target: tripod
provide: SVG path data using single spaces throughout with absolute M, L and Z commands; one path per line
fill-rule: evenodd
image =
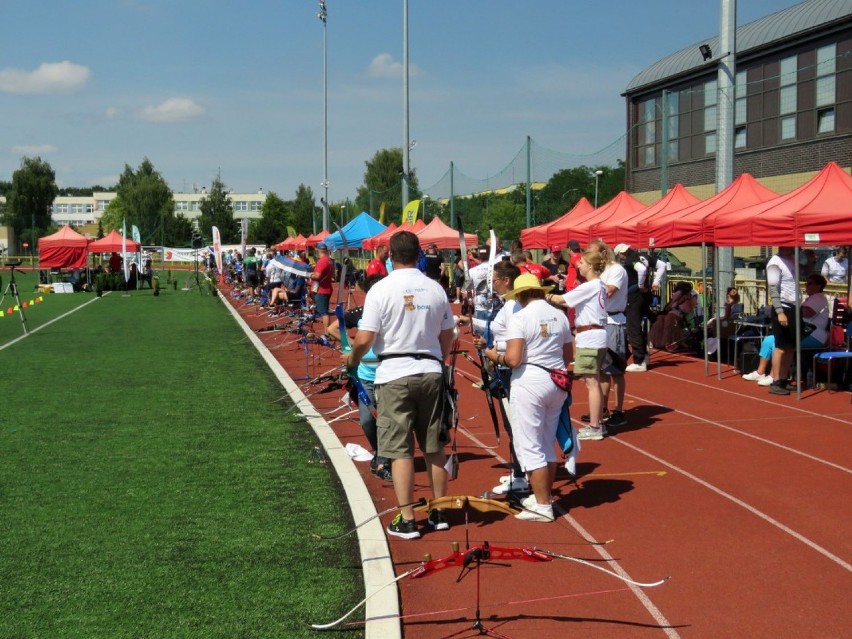
M 15 268 L 21 264 L 21 260 L 9 260 L 5 262 L 5 266 L 10 269 L 10 281 L 0 299 L 0 308 L 2 308 L 6 295 L 11 294 L 15 299 L 21 320 L 23 329 L 25 335 L 29 335 L 28 325 L 23 306 L 20 299 L 15 278 Z
M 198 255 L 199 248 L 194 246 L 193 258 L 194 262 L 194 284 L 191 284 L 189 278 L 187 278 L 185 286 L 183 290 L 188 291 L 193 290 L 191 289 L 196 288 L 201 295 L 204 295 L 204 291 L 201 285 L 199 274 Z

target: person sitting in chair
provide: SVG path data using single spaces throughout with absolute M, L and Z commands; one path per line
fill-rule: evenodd
M 655 348 L 676 352 L 688 347 L 689 332 L 694 321 L 695 301 L 692 294 L 692 284 L 688 282 L 681 282 L 676 285 L 672 297 L 651 327 L 649 334 L 649 340 Z

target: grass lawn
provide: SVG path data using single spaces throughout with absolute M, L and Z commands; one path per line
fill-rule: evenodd
M 94 294 L 52 295 L 26 312 L 31 330 L 88 301 L 95 301 L 3 349 L 22 332 L 19 317 L 0 317 L 0 363 L 2 367 L 0 433 L 0 638 L 51 637 L 109 638 L 136 637 L 316 637 L 307 625 L 336 618 L 364 595 L 355 539 L 321 545 L 309 539 L 312 531 L 341 531 L 351 524 L 332 467 L 308 462 L 316 440 L 306 423 L 283 415 L 280 388 L 216 297 L 166 289 L 156 299 L 148 289 L 128 296 L 115 292 L 96 300 Z M 358 636 L 351 630 L 330 636 Z

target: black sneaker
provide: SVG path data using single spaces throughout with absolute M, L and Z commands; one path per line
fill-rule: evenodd
M 447 521 L 443 510 L 433 509 L 429 511 L 427 522 L 430 527 L 438 531 L 444 530 L 448 530 L 450 526 Z
M 375 476 L 384 481 L 392 482 L 392 473 L 391 469 L 386 466 L 379 466 L 375 472 Z
M 420 537 L 420 534 L 417 528 L 415 520 L 405 520 L 400 512 L 388 526 L 386 530 L 388 534 L 405 539 L 415 539 Z
M 610 413 L 609 417 L 608 417 L 603 420 L 608 427 L 618 428 L 626 425 L 627 421 L 624 415 L 623 411 L 615 410 Z
M 773 382 L 769 387 L 769 393 L 779 395 L 790 395 L 791 391 L 787 387 L 785 382 L 783 385 L 777 382 Z
M 590 414 L 585 414 L 580 416 L 580 420 L 585 423 L 590 423 Z M 610 418 L 611 414 L 609 410 L 604 410 L 602 414 L 602 420 L 607 420 Z

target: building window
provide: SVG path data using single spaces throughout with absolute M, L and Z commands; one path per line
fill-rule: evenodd
M 54 213 L 63 214 L 67 214 L 68 212 L 68 205 L 66 204 L 55 204 L 54 207 Z
M 836 44 L 831 44 L 817 49 L 817 76 L 815 86 L 816 93 L 815 102 L 817 109 L 817 134 L 835 132 L 835 112 L 834 105 L 836 101 Z
M 200 210 L 200 202 L 196 200 L 192 200 L 190 204 L 190 211 L 196 211 Z
M 175 204 L 175 210 L 180 212 L 187 211 L 188 209 L 188 204 L 190 204 L 186 201 L 176 201 Z
M 245 201 L 236 201 L 234 204 L 234 210 L 241 212 L 248 211 L 248 203 Z
M 737 126 L 735 129 L 735 148 L 739 149 L 742 148 L 746 148 L 747 144 L 747 130 L 746 126 Z
M 107 206 L 109 202 L 108 200 L 98 200 L 97 203 L 97 210 L 101 212 L 105 211 Z
M 678 139 L 680 134 L 679 119 L 679 92 L 664 92 L 666 120 L 666 132 L 668 139 L 667 158 L 669 162 L 678 160 Z
M 718 98 L 718 87 L 716 79 L 705 83 L 704 89 L 704 121 L 705 143 L 705 155 L 713 154 L 716 150 L 716 133 L 718 118 L 717 106 Z
M 251 210 L 254 212 L 262 211 L 262 205 L 263 203 L 259 201 L 253 201 L 251 204 Z
M 781 127 L 781 140 L 791 140 L 796 138 L 796 115 L 784 117 L 780 119 Z
M 817 131 L 819 134 L 826 133 L 832 133 L 835 129 L 835 110 L 832 106 L 831 108 L 822 109 L 817 112 Z
M 791 140 L 796 138 L 797 83 L 797 56 L 791 56 L 780 60 L 780 73 L 779 108 L 782 140 Z

